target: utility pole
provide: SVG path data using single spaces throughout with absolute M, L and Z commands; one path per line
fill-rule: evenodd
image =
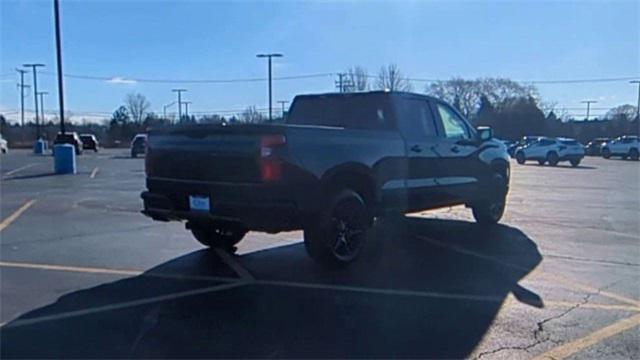
M 281 101 L 277 101 L 280 105 L 281 103 L 282 109 L 282 117 L 284 121 L 285 109 L 285 105 L 290 101 L 284 100 L 279 100 Z
M 24 74 L 28 71 L 20 69 L 16 69 L 16 71 L 20 73 L 20 84 L 18 85 L 20 89 L 21 107 L 21 126 L 24 127 L 24 89 L 29 87 L 30 86 L 24 84 Z
M 64 108 L 64 102 L 63 79 L 62 57 L 61 42 L 60 17 L 59 14 L 59 0 L 54 0 L 54 8 L 56 48 L 57 69 L 58 91 L 59 106 L 60 116 L 60 132 L 65 135 Z
M 640 81 L 636 80 L 632 81 L 629 82 L 633 84 L 638 84 L 638 95 L 637 108 L 636 117 L 640 122 Z
M 182 120 L 181 113 L 182 107 L 181 94 L 182 92 L 186 92 L 188 90 L 184 89 L 172 89 L 172 91 L 177 93 L 178 95 L 178 101 L 177 99 L 178 107 L 178 122 Z
M 257 54 L 256 56 L 259 58 L 267 58 L 268 60 L 268 89 L 269 109 L 269 121 L 272 121 L 272 58 L 275 57 L 283 57 L 283 55 L 278 53 L 271 53 L 269 54 Z
M 581 101 L 581 103 L 585 103 L 587 104 L 587 108 L 586 121 L 590 120 L 589 119 L 590 109 L 590 104 L 593 103 L 597 103 L 597 101 L 593 100 L 584 100 L 586 101 Z
M 345 86 L 344 81 L 344 78 L 348 75 L 345 73 L 338 73 L 337 75 L 339 79 L 338 80 L 336 83 L 336 87 L 337 87 L 340 93 L 346 92 L 344 90 Z
M 190 101 L 184 101 L 183 103 L 185 106 L 185 115 L 187 118 L 188 120 L 189 115 L 188 110 L 189 104 L 193 103 Z
M 45 91 L 41 92 L 36 93 L 40 96 L 40 105 L 41 117 L 42 123 L 45 123 L 46 119 L 45 120 L 44 101 L 44 95 L 48 95 L 49 93 Z
M 174 101 L 168 104 L 163 106 L 163 118 L 166 119 L 167 119 L 166 113 L 166 109 L 171 106 L 173 106 L 176 102 Z
M 33 64 L 23 64 L 24 67 L 31 67 L 33 71 L 34 91 L 35 117 L 36 115 L 36 140 L 39 140 L 41 136 L 40 135 L 39 113 L 38 105 L 37 84 L 37 67 L 42 67 L 46 66 L 43 64 L 35 63 Z

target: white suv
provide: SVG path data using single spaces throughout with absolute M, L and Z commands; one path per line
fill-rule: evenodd
M 528 145 L 517 148 L 515 152 L 515 158 L 519 164 L 523 164 L 528 160 L 536 160 L 541 165 L 547 163 L 552 166 L 556 166 L 561 161 L 569 161 L 573 167 L 578 166 L 585 155 L 585 150 L 583 145 L 573 139 L 567 138 L 560 138 L 540 137 L 538 140 Z
M 633 160 L 638 160 L 640 155 L 639 150 L 639 140 L 638 136 L 622 136 L 606 143 L 602 148 L 602 155 L 606 160 L 612 156 L 620 156 L 624 159 L 630 158 Z

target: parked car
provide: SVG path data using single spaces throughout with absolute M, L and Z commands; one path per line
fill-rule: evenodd
M 517 148 L 519 147 L 523 147 L 537 141 L 540 137 L 541 136 L 523 136 L 520 140 L 512 142 L 508 147 L 507 145 L 507 150 L 510 156 L 513 158 L 515 157 L 515 153 Z
M 83 144 L 80 138 L 76 132 L 66 132 L 64 134 L 59 132 L 54 140 L 54 146 L 60 144 L 70 144 L 74 146 L 76 155 L 81 155 L 83 151 Z
M 585 146 L 585 153 L 586 155 L 595 156 L 600 156 L 601 154 L 602 146 L 606 144 L 611 139 L 607 138 L 596 138 L 588 142 Z
M 149 132 L 146 162 L 147 190 L 141 194 L 144 204 L 144 214 L 157 221 L 184 220 L 196 239 L 205 245 L 230 249 L 250 230 L 272 233 L 303 228 L 305 246 L 309 255 L 318 262 L 335 265 L 347 264 L 357 257 L 375 217 L 390 214 L 411 212 L 462 204 L 470 207 L 477 222 L 488 226 L 499 221 L 504 211 L 510 173 L 506 148 L 493 138 L 491 128 L 474 128 L 451 105 L 432 97 L 409 93 L 376 91 L 367 93 L 304 95 L 295 97 L 285 124 L 252 124 L 223 126 L 211 124 L 185 125 L 179 127 L 153 129 Z
M 519 164 L 523 164 L 529 160 L 535 160 L 541 165 L 547 163 L 552 166 L 556 166 L 560 161 L 569 161 L 573 167 L 578 166 L 585 155 L 584 146 L 574 139 L 568 138 L 562 138 L 540 137 L 537 141 L 521 147 L 516 150 L 516 159 Z
M 639 149 L 640 149 L 638 136 L 622 136 L 617 138 L 612 141 L 606 143 L 602 148 L 602 155 L 606 160 L 613 156 L 617 156 L 621 157 L 625 159 L 629 158 L 633 160 L 639 160 Z
M 146 154 L 147 144 L 147 134 L 137 134 L 133 139 L 130 146 L 131 150 L 131 156 L 132 158 L 136 158 L 139 154 Z
M 99 143 L 95 135 L 91 134 L 81 134 L 80 137 L 81 140 L 83 145 L 83 149 L 94 150 L 94 152 L 98 152 L 99 148 Z
M 7 140 L 3 138 L 1 134 L 0 135 L 0 150 L 2 154 L 4 154 L 8 153 L 9 147 L 8 149 L 8 144 Z

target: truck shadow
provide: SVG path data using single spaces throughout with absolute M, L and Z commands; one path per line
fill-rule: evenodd
M 372 230 L 373 237 L 358 262 L 347 268 L 328 270 L 310 262 L 301 243 L 234 257 L 235 261 L 254 276 L 256 280 L 233 288 L 218 289 L 219 284 L 235 284 L 236 274 L 214 251 L 202 250 L 190 253 L 162 264 L 140 275 L 62 296 L 54 303 L 28 313 L 2 327 L 0 357 L 95 358 L 146 357 L 193 358 L 213 357 L 234 358 L 276 357 L 281 358 L 463 358 L 471 353 L 487 331 L 510 292 L 519 300 L 537 308 L 544 306 L 538 295 L 518 285 L 518 281 L 538 265 L 542 258 L 534 242 L 517 229 L 502 225 L 483 231 L 474 224 L 460 221 L 400 218 L 382 221 Z

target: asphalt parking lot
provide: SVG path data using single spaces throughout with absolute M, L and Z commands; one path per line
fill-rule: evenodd
M 579 168 L 513 164 L 511 190 L 505 217 L 500 226 L 484 231 L 475 226 L 468 210 L 459 207 L 392 219 L 381 219 L 373 229 L 374 235 L 358 262 L 346 269 L 329 270 L 318 267 L 306 256 L 300 231 L 273 235 L 250 233 L 240 244 L 237 255 L 202 248 L 179 223 L 158 223 L 141 216 L 139 194 L 144 186 L 143 159 L 130 159 L 122 148 L 78 157 L 78 175 L 53 176 L 53 160 L 16 149 L 0 158 L 2 175 L 0 195 L 0 356 L 4 358 L 197 357 L 432 358 L 526 359 L 531 358 L 629 359 L 640 358 L 640 162 L 586 158 Z

